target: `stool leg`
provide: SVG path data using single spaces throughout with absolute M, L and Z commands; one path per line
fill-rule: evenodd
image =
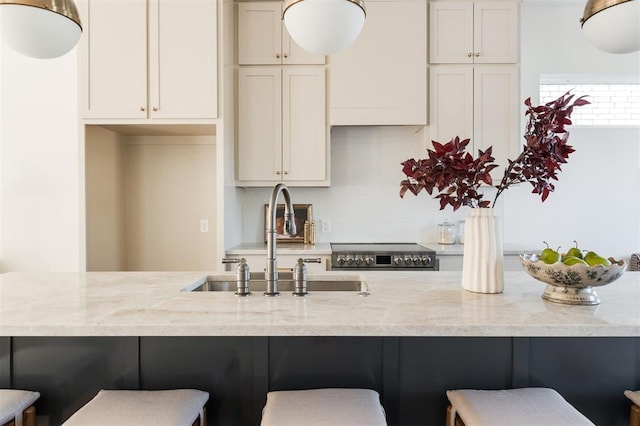
M 447 426 L 451 425 L 452 407 L 451 405 L 448 405 L 446 415 L 446 426 Z M 455 417 L 455 426 L 465 426 L 465 425 L 461 418 L 456 414 Z
M 630 426 L 640 426 L 640 407 L 636 405 L 632 405 L 631 407 L 630 414 Z
M 24 412 L 23 415 L 23 426 L 36 426 L 36 410 L 34 405 L 30 405 L 32 406 L 27 407 Z
M 203 408 L 203 413 L 202 418 L 198 417 L 194 422 L 192 426 L 206 426 L 207 424 L 207 414 L 206 407 Z
M 32 405 L 28 407 L 23 411 L 23 419 L 22 417 L 23 423 L 22 421 L 23 426 L 36 426 L 36 412 L 35 407 L 36 406 Z M 16 424 L 15 420 L 11 420 L 1 426 L 15 426 Z

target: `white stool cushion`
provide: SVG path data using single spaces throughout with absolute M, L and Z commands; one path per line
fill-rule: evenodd
M 23 411 L 35 402 L 39 397 L 41 395 L 37 392 L 21 390 L 5 389 L 0 389 L 0 425 L 16 419 L 16 424 L 21 424 L 21 422 Z
M 261 426 L 327 426 L 331 425 L 350 426 L 386 426 L 386 419 L 384 410 L 379 399 L 379 395 L 376 391 L 365 389 L 349 389 L 328 388 L 321 389 L 269 392 L 263 412 Z
M 528 425 L 533 426 L 560 425 L 566 426 L 595 425 L 572 406 L 555 390 L 546 388 L 520 388 L 522 389 L 498 390 L 453 390 L 447 391 L 447 396 L 454 410 L 467 426 L 511 426 L 515 425 L 522 426 Z M 456 417 L 452 415 L 452 421 Z
M 97 395 L 69 418 L 63 425 L 67 426 L 76 425 L 88 426 L 93 425 L 99 426 L 112 425 L 191 426 L 202 413 L 204 406 L 208 400 L 209 394 L 200 390 L 186 389 L 176 390 L 146 391 L 101 390 Z
M 640 391 L 636 391 L 626 390 L 624 393 L 635 405 L 640 406 Z

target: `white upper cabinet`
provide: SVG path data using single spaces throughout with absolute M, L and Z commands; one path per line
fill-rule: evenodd
M 476 155 L 478 149 L 485 150 L 493 145 L 493 155 L 500 166 L 506 166 L 508 158 L 513 159 L 517 156 L 522 140 L 519 134 L 519 69 L 517 65 L 479 65 L 473 66 L 442 65 L 430 67 L 430 138 L 444 144 L 456 136 L 462 139 L 470 138 L 472 145 L 471 154 Z M 494 179 L 500 179 L 505 168 L 501 167 L 491 174 Z
M 426 0 L 397 0 L 383 1 L 371 0 L 366 2 L 367 15 L 363 30 L 353 45 L 329 57 L 329 120 L 331 125 L 426 125 L 427 83 L 427 68 Z
M 458 135 L 461 139 L 473 138 L 474 108 L 474 67 L 446 66 L 431 66 L 430 71 L 430 99 L 429 107 L 430 129 L 430 139 L 444 144 Z
M 238 3 L 238 64 L 243 65 L 269 65 L 292 64 L 325 64 L 325 56 L 310 53 L 302 49 L 292 40 L 287 31 L 281 16 L 283 2 L 261 1 L 259 2 L 244 2 Z
M 325 68 L 317 66 L 294 66 L 282 67 L 256 66 L 239 68 L 238 73 L 237 179 L 240 186 L 270 186 L 278 182 L 285 182 L 291 186 L 328 186 L 327 157 L 328 148 L 325 115 Z
M 130 0 L 124 1 L 102 0 L 83 0 L 79 4 L 85 31 L 83 36 L 81 60 L 81 84 L 82 114 L 85 119 L 192 119 L 216 118 L 218 109 L 217 82 L 217 6 L 216 0 Z
M 429 53 L 430 63 L 519 63 L 519 26 L 518 5 L 517 1 L 474 2 L 435 1 L 429 4 L 429 24 L 430 32 Z

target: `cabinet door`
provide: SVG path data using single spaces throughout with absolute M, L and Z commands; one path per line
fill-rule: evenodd
M 431 2 L 429 6 L 429 26 L 430 30 L 429 45 L 429 55 L 430 63 L 473 63 L 473 51 L 474 5 L 470 2 Z
M 474 48 L 474 63 L 517 63 L 519 58 L 518 4 L 514 2 L 506 2 L 479 2 L 474 4 Z
M 238 64 L 243 65 L 265 64 L 281 64 L 281 29 L 282 25 L 281 14 L 281 2 L 239 2 L 238 7 Z
M 519 58 L 519 24 L 518 3 L 514 1 L 480 2 L 436 2 L 430 3 L 429 10 L 430 35 L 429 52 L 430 63 L 517 63 Z
M 343 51 L 329 57 L 328 62 L 330 66 L 329 83 L 330 125 L 420 125 L 426 123 L 426 2 L 422 0 L 402 0 L 380 1 L 367 1 L 367 18 L 362 32 L 354 44 Z
M 491 174 L 494 180 L 501 179 L 509 157 L 514 160 L 519 152 L 521 141 L 519 134 L 519 70 L 517 66 L 509 65 L 495 65 L 491 66 L 479 65 L 474 67 L 474 112 L 473 139 L 474 153 L 479 149 L 485 150 L 489 146 L 493 146 L 493 154 L 496 164 L 501 165 Z
M 82 37 L 81 71 L 82 85 L 81 83 L 82 113 L 83 118 L 147 118 L 147 18 L 146 0 L 115 1 L 111 0 L 85 0 L 79 4 L 86 35 Z
M 241 67 L 238 71 L 238 112 L 237 159 L 238 181 L 254 181 L 277 182 L 281 180 L 282 161 L 281 150 L 282 133 L 281 126 L 282 121 L 281 106 L 281 67 Z
M 430 72 L 430 123 L 431 139 L 440 142 L 447 142 L 455 136 L 471 139 L 472 154 L 476 155 L 478 149 L 484 150 L 493 145 L 493 155 L 500 166 L 492 175 L 494 179 L 501 179 L 508 158 L 514 159 L 520 147 L 519 128 L 519 74 L 518 67 L 514 65 L 453 65 L 451 66 L 432 66 Z
M 150 34 L 149 47 L 149 117 L 154 118 L 215 118 L 217 113 L 217 4 L 215 0 L 154 0 L 149 2 L 149 30 Z
M 282 96 L 283 118 L 283 140 L 282 147 L 283 181 L 324 181 L 327 176 L 326 142 L 325 98 L 325 70 L 321 67 L 283 67 L 283 92 Z
M 438 256 L 439 267 L 439 271 L 462 271 L 463 257 L 462 255 L 448 255 L 446 256 Z
M 431 139 L 443 143 L 447 142 L 458 135 L 461 139 L 473 138 L 473 66 L 432 66 L 430 70 L 430 123 Z
M 247 2 L 238 4 L 238 64 L 243 65 L 302 64 L 325 64 L 325 56 L 310 53 L 304 50 L 293 41 L 288 34 L 281 15 L 282 2 L 262 2 Z

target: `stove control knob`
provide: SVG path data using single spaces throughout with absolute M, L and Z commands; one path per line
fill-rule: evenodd
M 413 257 L 412 260 L 415 265 L 419 265 L 421 261 L 420 257 L 416 256 L 417 257 Z
M 427 264 L 431 262 L 431 260 L 430 256 L 422 256 L 421 258 L 421 262 L 426 265 Z
M 399 256 L 394 256 L 393 259 L 393 263 L 396 265 L 400 265 L 402 262 L 402 258 Z
M 374 258 L 373 256 L 366 256 L 365 259 L 365 264 L 367 265 L 371 265 L 373 264 L 375 259 Z
M 352 265 L 354 262 L 354 257 L 352 256 L 347 256 L 346 259 L 346 261 L 348 265 Z
M 356 265 L 360 265 L 364 262 L 364 258 L 361 256 L 357 256 L 356 255 L 355 260 Z
M 409 256 L 405 256 L 404 259 L 404 261 L 406 265 L 410 265 L 412 261 L 411 257 Z
M 340 255 L 341 256 L 337 256 L 336 263 L 337 261 L 338 265 L 344 265 L 346 261 L 345 257 Z

